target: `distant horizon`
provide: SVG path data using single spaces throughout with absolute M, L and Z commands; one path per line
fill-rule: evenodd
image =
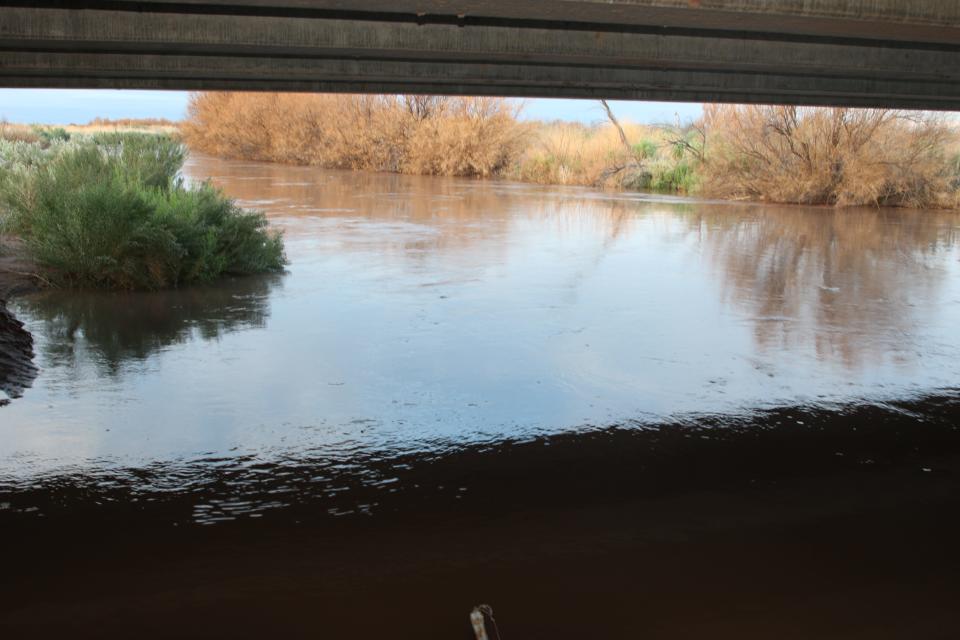
M 0 121 L 25 124 L 54 125 L 85 124 L 96 118 L 104 118 L 114 120 L 126 118 L 161 118 L 173 121 L 184 120 L 190 93 L 184 91 L 85 89 L 0 89 Z M 520 118 L 528 120 L 561 120 L 590 124 L 607 120 L 598 100 L 556 99 L 518 99 L 525 104 Z M 678 118 L 684 122 L 694 120 L 702 114 L 702 104 L 635 101 L 609 101 L 617 116 L 623 120 L 646 124 L 672 122 Z

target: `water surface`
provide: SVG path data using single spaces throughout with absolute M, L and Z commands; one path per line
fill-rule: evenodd
M 652 423 L 691 413 L 738 412 L 771 406 L 904 397 L 955 386 L 960 379 L 959 218 L 953 214 L 869 209 L 841 210 L 716 203 L 503 183 L 341 172 L 194 158 L 185 171 L 192 180 L 210 178 L 245 205 L 262 209 L 286 235 L 290 264 L 286 275 L 237 279 L 205 287 L 153 294 L 53 293 L 17 300 L 13 309 L 36 336 L 41 374 L 26 396 L 2 411 L 0 477 L 19 477 L 71 467 L 122 465 L 244 454 L 270 457 L 300 451 L 406 450 L 596 428 L 628 421 Z
M 506 637 L 690 638 L 860 638 L 953 637 L 960 558 L 960 384 L 960 216 L 937 212 L 779 207 L 489 182 L 341 172 L 194 158 L 185 169 L 190 180 L 211 180 L 286 232 L 288 272 L 160 293 L 50 292 L 14 300 L 11 307 L 35 336 L 39 375 L 23 396 L 0 408 L 0 525 L 11 553 L 0 579 L 0 636 L 59 637 L 94 628 L 103 637 L 251 637 L 472 637 L 465 613 L 475 604 L 491 602 Z

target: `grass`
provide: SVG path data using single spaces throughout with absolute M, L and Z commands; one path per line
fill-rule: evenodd
M 615 127 L 610 122 L 589 126 L 576 123 L 556 122 L 551 123 L 536 123 L 530 138 L 532 144 L 518 157 L 507 176 L 522 181 L 544 184 L 561 184 L 584 185 L 606 188 L 694 194 L 700 185 L 696 175 L 698 166 L 686 152 L 678 153 L 673 140 L 676 135 L 674 126 L 647 126 L 624 122 L 623 129 L 628 145 L 623 144 Z
M 177 176 L 187 153 L 183 146 L 170 138 L 146 134 L 105 134 L 97 136 L 54 141 L 44 148 L 43 141 L 0 144 L 0 200 L 4 228 L 24 238 L 27 249 L 52 282 L 63 285 L 123 289 L 156 289 L 209 281 L 226 274 L 242 275 L 282 269 L 285 260 L 281 236 L 268 230 L 264 215 L 243 210 L 208 183 L 189 189 Z
M 121 133 L 150 133 L 175 137 L 179 136 L 179 123 L 163 118 L 123 118 L 119 119 L 95 118 L 85 124 L 71 123 L 62 127 L 68 134 L 81 134 L 88 135 L 106 132 Z

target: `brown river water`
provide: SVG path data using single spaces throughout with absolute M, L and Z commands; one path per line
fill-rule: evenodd
M 489 602 L 504 638 L 957 638 L 960 633 L 960 218 L 953 213 L 769 206 L 482 181 L 339 172 L 195 157 L 184 170 L 188 180 L 211 179 L 246 206 L 263 210 L 285 234 L 290 264 L 285 274 L 235 279 L 182 291 L 128 294 L 56 291 L 13 299 L 9 307 L 33 334 L 39 374 L 23 395 L 0 409 L 0 537 L 7 551 L 0 577 L 0 637 L 219 637 L 470 638 L 469 609 Z

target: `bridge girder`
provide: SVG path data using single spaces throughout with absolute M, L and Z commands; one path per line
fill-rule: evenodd
M 936 0 L 909 2 L 866 0 L 842 3 L 813 0 L 418 0 L 159 0 L 151 2 L 32 2 L 0 8 L 0 85 L 10 87 L 91 87 L 424 93 L 847 105 L 959 110 L 960 104 L 960 3 Z

